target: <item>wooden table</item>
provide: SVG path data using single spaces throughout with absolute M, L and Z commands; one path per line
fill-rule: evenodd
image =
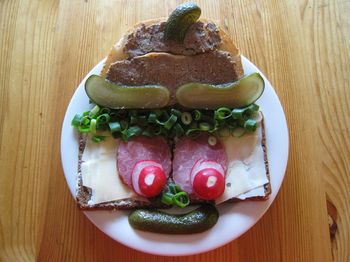
M 77 85 L 88 71 L 109 52 L 111 47 L 126 29 L 138 21 L 167 15 L 181 1 L 51 0 L 39 1 L 1 0 L 0 5 L 0 171 L 0 261 L 181 261 L 292 261 L 329 261 L 333 258 L 337 261 L 350 261 L 350 135 L 350 84 L 350 1 L 259 1 L 198 1 L 206 17 L 219 20 L 235 40 L 244 55 L 254 62 L 269 78 L 280 98 L 285 110 L 290 132 L 290 157 L 284 183 L 274 203 L 258 224 L 243 236 L 223 247 L 204 254 L 182 258 L 171 258 L 152 256 L 130 249 L 115 242 L 101 232 L 78 210 L 65 182 L 60 160 L 60 142 L 61 126 L 67 105 Z

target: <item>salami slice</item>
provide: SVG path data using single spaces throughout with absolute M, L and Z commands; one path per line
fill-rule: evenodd
M 227 168 L 227 158 L 225 150 L 223 146 L 218 139 L 216 145 L 212 146 L 208 144 L 209 135 L 203 134 L 195 139 L 185 137 L 179 140 L 175 145 L 173 164 L 173 176 L 174 182 L 178 184 L 183 190 L 190 194 L 193 192 L 191 184 L 191 171 L 195 164 L 200 160 L 204 160 L 216 162 L 222 166 L 225 172 Z
M 169 147 L 165 139 L 161 137 L 150 137 L 138 136 L 127 142 L 123 141 L 120 142 L 117 152 L 117 164 L 119 175 L 124 183 L 132 188 L 132 171 L 136 163 L 140 161 L 150 160 L 161 164 L 166 175 L 168 177 L 171 171 L 171 155 Z

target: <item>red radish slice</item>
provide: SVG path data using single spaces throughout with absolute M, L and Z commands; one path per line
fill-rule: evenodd
M 213 200 L 217 198 L 223 194 L 225 187 L 225 180 L 224 169 L 220 164 L 216 162 L 203 160 L 198 160 L 194 166 L 191 172 L 191 181 L 193 190 L 196 195 L 203 199 L 208 200 Z
M 158 195 L 161 191 L 165 184 L 167 179 L 163 169 L 162 165 L 154 161 L 146 160 L 148 161 L 140 161 L 136 163 L 133 169 L 132 174 L 132 184 L 134 191 L 138 194 L 142 196 L 148 197 L 152 197 Z
M 202 160 L 198 160 L 193 167 L 191 171 L 191 183 L 193 186 L 193 181 L 196 174 L 197 173 L 202 170 L 206 168 L 211 168 L 215 169 L 224 177 L 225 177 L 225 173 L 224 169 L 221 164 L 218 163 L 213 161 Z

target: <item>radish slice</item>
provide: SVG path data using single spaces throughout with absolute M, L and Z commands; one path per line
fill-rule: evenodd
M 217 198 L 223 194 L 225 187 L 225 175 L 223 167 L 219 163 L 211 161 L 200 160 L 196 162 L 196 163 L 192 169 L 191 174 L 191 181 L 193 190 L 197 196 L 203 199 L 208 200 L 213 200 Z
M 193 181 L 195 177 L 196 174 L 203 169 L 207 168 L 211 168 L 215 169 L 224 177 L 225 177 L 225 173 L 224 169 L 221 164 L 217 163 L 218 162 L 203 160 L 201 159 L 196 162 L 191 171 L 191 183 L 193 186 Z
M 161 191 L 165 184 L 167 179 L 163 169 L 162 165 L 154 161 L 146 160 L 148 161 L 140 161 L 136 163 L 133 169 L 132 174 L 132 184 L 134 191 L 138 194 L 142 196 L 148 197 L 152 197 L 158 195 Z

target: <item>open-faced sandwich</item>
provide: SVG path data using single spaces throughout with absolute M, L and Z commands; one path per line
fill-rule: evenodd
M 200 9 L 195 3 L 186 3 L 177 7 L 167 19 L 159 19 L 142 22 L 133 28 L 115 44 L 107 58 L 100 75 L 90 75 L 85 84 L 86 95 L 95 106 L 89 111 L 76 115 L 71 123 L 79 132 L 79 156 L 76 197 L 79 208 L 86 210 L 99 210 L 136 209 L 129 215 L 129 222 L 134 228 L 162 233 L 194 233 L 203 231 L 215 225 L 219 215 L 215 206 L 223 203 L 247 200 L 265 200 L 271 192 L 265 140 L 264 117 L 255 101 L 263 94 L 264 81 L 259 73 L 244 75 L 239 50 L 227 34 L 216 23 L 200 18 Z M 197 210 L 181 215 L 168 214 L 155 209 L 175 206 L 181 208 L 190 204 L 201 205 Z

